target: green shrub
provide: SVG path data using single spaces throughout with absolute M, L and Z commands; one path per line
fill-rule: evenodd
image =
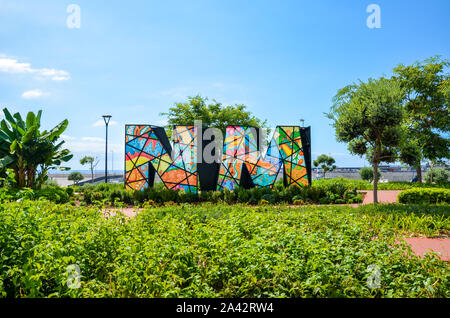
M 117 206 L 119 202 L 126 205 L 141 205 L 148 200 L 161 204 L 169 201 L 180 203 L 210 202 L 215 203 L 223 201 L 229 204 L 244 203 L 256 205 L 263 199 L 271 204 L 287 203 L 291 204 L 296 200 L 301 200 L 308 203 L 325 204 L 362 203 L 362 196 L 356 191 L 362 189 L 372 189 L 372 184 L 366 181 L 338 178 L 315 181 L 312 187 L 302 187 L 292 186 L 285 188 L 279 180 L 273 188 L 253 188 L 249 189 L 239 188 L 232 191 L 225 189 L 221 191 L 201 191 L 197 194 L 178 190 L 168 190 L 162 183 L 158 183 L 152 188 L 147 188 L 143 191 L 125 190 L 123 184 L 110 184 L 88 185 L 77 188 L 77 192 L 83 192 L 83 200 L 87 205 L 99 201 L 106 200 L 108 204 Z M 425 187 L 425 185 L 406 182 L 391 182 L 379 184 L 380 190 L 388 189 L 390 190 L 407 189 L 414 186 Z M 448 187 L 448 183 L 428 185 L 434 188 Z M 9 196 L 6 192 L 3 196 Z M 21 196 L 17 195 L 17 199 Z
M 398 200 L 400 203 L 411 204 L 411 203 L 416 204 L 430 204 L 445 203 L 450 204 L 450 189 L 422 188 L 410 189 L 401 192 L 398 196 Z
M 450 177 L 450 172 L 442 168 L 432 168 L 427 171 L 424 177 L 424 180 L 428 183 L 447 183 Z
M 373 167 L 364 167 L 359 170 L 359 174 L 362 180 L 369 181 L 367 182 L 372 182 L 374 178 L 374 171 Z M 380 171 L 378 168 L 378 181 L 382 176 Z
M 229 204 L 235 203 L 236 199 L 236 193 L 234 191 L 230 191 L 227 189 L 226 188 L 223 192 L 223 198 L 226 203 Z
M 74 188 L 72 187 L 66 187 L 65 190 L 69 196 L 69 197 L 73 196 L 74 192 Z
M 247 203 L 249 202 L 251 198 L 251 194 L 250 191 L 247 190 L 242 188 L 240 188 L 237 190 L 237 194 L 238 202 L 243 203 Z
M 53 202 L 58 203 L 65 203 L 69 201 L 69 194 L 62 188 L 48 188 L 40 190 L 35 190 L 34 193 L 35 198 L 45 198 Z
M 59 187 L 58 183 L 54 180 L 48 179 L 45 181 L 44 181 L 41 187 L 41 189 L 43 189 L 55 187 Z

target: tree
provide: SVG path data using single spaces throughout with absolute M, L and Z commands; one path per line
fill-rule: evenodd
M 80 160 L 80 164 L 85 165 L 89 165 L 89 168 L 91 172 L 91 183 L 93 183 L 94 175 L 94 170 L 97 165 L 98 165 L 99 161 L 98 159 L 93 157 L 88 156 L 85 156 Z
M 74 181 L 74 184 L 78 184 L 78 182 L 84 179 L 84 176 L 79 172 L 71 172 L 68 177 L 68 180 L 73 181 Z
M 367 83 L 362 82 L 347 86 L 339 90 L 333 99 L 334 103 L 328 116 L 332 120 L 338 142 L 348 142 L 349 151 L 360 156 L 365 156 L 372 166 L 374 171 L 373 189 L 374 193 L 374 203 L 378 202 L 377 190 L 378 180 L 378 167 L 381 162 L 392 162 L 396 160 L 401 137 L 402 109 L 401 103 L 404 95 L 403 91 L 397 82 L 383 78 L 377 79 L 369 79 Z
M 362 180 L 368 181 L 371 182 L 374 180 L 374 171 L 372 167 L 364 167 L 359 170 L 359 174 Z M 377 177 L 378 175 L 378 181 L 381 177 L 381 173 L 378 169 Z
M 422 159 L 427 159 L 431 161 L 450 157 L 450 140 L 446 137 L 450 131 L 449 101 L 450 95 L 450 82 L 448 70 L 449 62 L 438 57 L 434 57 L 421 62 L 417 62 L 409 66 L 405 66 L 401 64 L 394 68 L 394 73 L 393 80 L 397 81 L 405 91 L 404 102 L 406 120 L 404 126 L 405 132 L 405 141 L 403 142 L 401 160 L 405 163 L 415 166 L 419 182 L 422 182 L 421 163 Z
M 425 177 L 425 181 L 428 183 L 434 183 L 432 182 L 439 183 L 443 183 L 447 182 L 450 177 L 450 172 L 449 172 L 443 168 L 431 168 L 426 172 Z
M 323 178 L 325 178 L 326 172 L 330 171 L 330 172 L 337 168 L 336 167 L 336 165 L 334 165 L 335 161 L 336 160 L 332 157 L 325 154 L 321 154 L 317 159 L 313 161 L 314 166 L 316 167 L 320 166 L 320 167 L 323 171 Z
M 20 187 L 40 188 L 43 182 L 48 179 L 47 172 L 51 169 L 69 170 L 65 167 L 61 167 L 61 163 L 69 161 L 72 157 L 69 150 L 65 149 L 61 149 L 64 141 L 57 143 L 60 136 L 67 127 L 68 123 L 67 119 L 62 122 L 49 131 L 40 131 L 41 109 L 36 115 L 32 112 L 28 113 L 25 122 L 19 113 L 12 114 L 5 108 L 3 110 L 5 119 L 2 120 L 0 126 L 0 170 L 8 168 L 13 169 L 15 175 L 16 185 Z
M 161 113 L 161 115 L 167 116 L 168 121 L 168 125 L 194 125 L 194 120 L 201 120 L 204 126 L 219 128 L 224 135 L 227 125 L 233 125 L 252 126 L 262 128 L 267 128 L 267 120 L 263 121 L 254 116 L 251 112 L 247 111 L 245 105 L 224 106 L 214 100 L 212 103 L 207 104 L 208 99 L 199 95 L 192 97 L 188 97 L 188 101 L 183 103 L 180 102 L 171 107 L 167 113 Z

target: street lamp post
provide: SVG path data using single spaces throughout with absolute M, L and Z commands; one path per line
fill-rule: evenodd
M 105 122 L 106 126 L 106 135 L 105 152 L 105 183 L 109 182 L 108 181 L 107 165 L 108 141 L 108 126 L 110 119 L 113 116 L 109 115 L 104 115 L 102 116 Z
M 305 120 L 304 119 L 300 119 L 301 124 L 302 123 L 301 127 L 304 127 L 304 122 Z

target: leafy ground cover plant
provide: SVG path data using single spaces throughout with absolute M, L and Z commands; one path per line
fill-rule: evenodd
M 23 188 L 19 189 L 13 188 L 0 188 L 0 203 L 25 199 L 38 200 L 44 198 L 53 202 L 58 203 L 67 203 L 70 199 L 73 194 L 73 188 L 49 187 L 41 189 L 37 189 Z
M 418 206 L 384 205 L 355 208 L 333 206 L 319 207 L 256 206 L 217 204 L 188 205 L 148 208 L 131 220 L 119 214 L 104 218 L 101 206 L 75 207 L 68 204 L 55 204 L 45 200 L 37 201 L 22 200 L 0 204 L 0 295 L 4 297 L 282 297 L 449 297 L 449 286 L 448 264 L 431 256 L 421 259 L 413 255 L 406 245 L 396 245 L 399 236 L 408 234 L 434 236 L 448 234 L 450 229 L 448 208 L 443 206 Z M 67 269 L 73 263 L 79 267 L 81 275 L 79 288 L 69 288 L 67 283 L 71 276 Z M 373 268 L 378 269 L 379 284 L 367 284 L 373 277 Z

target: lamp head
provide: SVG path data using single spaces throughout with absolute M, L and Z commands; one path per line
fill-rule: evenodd
M 104 120 L 106 125 L 108 125 L 109 122 L 111 117 L 113 116 L 110 115 L 104 115 L 102 116 Z
M 300 119 L 301 124 L 302 122 L 302 127 L 304 127 L 304 122 L 305 120 L 304 119 Z

